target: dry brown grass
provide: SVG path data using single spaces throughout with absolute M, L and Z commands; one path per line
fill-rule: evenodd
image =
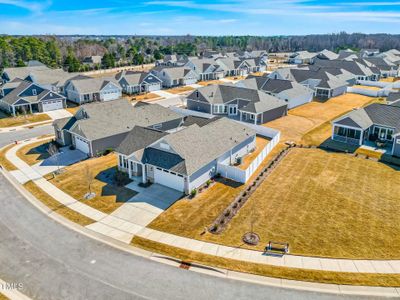
M 10 117 L 0 118 L 0 128 L 11 127 L 26 125 L 34 123 L 48 121 L 52 119 L 46 114 L 34 114 L 32 115 L 21 116 L 15 117 Z
M 80 106 L 77 106 L 73 107 L 68 107 L 65 109 L 73 115 L 75 115 L 77 111 L 82 107 Z
M 24 184 L 24 188 L 34 196 L 38 200 L 50 209 L 56 213 L 66 218 L 71 221 L 76 223 L 82 226 L 86 226 L 95 222 L 95 221 L 73 210 L 62 204 L 49 195 L 41 189 L 34 183 L 34 182 L 30 181 Z
M 9 300 L 9 298 L 4 295 L 5 294 L 0 293 L 0 300 Z
M 330 121 L 350 111 L 355 108 L 360 108 L 373 102 L 377 102 L 377 99 L 361 95 L 348 93 L 328 100 L 325 102 L 312 102 L 293 109 L 289 111 L 288 116 L 264 124 L 265 126 L 277 129 L 281 131 L 281 140 L 284 141 L 290 140 L 299 143 L 301 143 L 304 136 L 309 133 L 306 139 L 319 141 L 324 137 L 329 138 L 331 132 Z M 316 137 L 309 135 L 313 133 L 317 135 Z M 318 130 L 316 129 L 321 126 Z
M 146 93 L 146 94 L 131 96 L 132 97 L 131 100 L 135 101 L 139 101 L 152 100 L 161 98 L 160 96 L 154 93 Z
M 202 234 L 204 230 L 233 199 L 242 188 L 234 188 L 218 183 L 208 190 L 192 200 L 183 200 L 177 202 L 150 224 L 150 228 L 200 240 L 237 247 L 244 247 L 241 236 L 250 230 L 251 223 L 254 223 L 254 228 L 261 238 L 261 243 L 253 249 L 262 250 L 270 240 L 290 242 L 292 254 L 329 257 L 389 259 L 400 259 L 400 250 L 391 246 L 400 244 L 400 225 L 397 212 L 400 208 L 400 203 L 397 198 L 400 193 L 400 187 L 392 183 L 400 180 L 400 172 L 384 164 L 342 154 L 333 154 L 317 149 L 294 149 L 281 163 L 278 167 L 262 184 L 233 219 L 224 232 L 218 235 L 208 233 Z
M 220 80 L 211 80 L 209 81 L 201 81 L 196 84 L 198 84 L 204 86 L 206 86 L 214 84 L 222 84 L 226 83 Z
M 7 170 L 10 171 L 18 170 L 17 169 L 6 157 L 6 152 L 8 152 L 11 148 L 15 146 L 15 144 L 12 144 L 5 147 L 0 150 L 0 166 L 1 166 Z
M 108 170 L 109 171 L 117 166 L 117 159 L 114 153 L 109 155 L 97 158 L 90 159 L 65 168 L 65 172 L 57 176 L 53 179 L 53 175 L 47 175 L 46 178 L 57 187 L 77 200 L 105 213 L 109 214 L 121 206 L 125 202 L 131 198 L 136 194 L 133 190 L 108 184 L 98 178 L 99 174 Z M 85 194 L 88 193 L 87 167 L 89 168 L 93 181 L 91 186 L 96 195 L 94 198 L 88 200 L 84 199 Z
M 252 263 L 231 259 L 218 257 L 175 247 L 138 237 L 134 237 L 131 243 L 134 246 L 150 251 L 176 258 L 182 261 L 216 267 L 244 273 L 248 273 L 258 275 L 293 280 L 332 284 L 367 286 L 396 287 L 400 286 L 400 274 L 385 274 L 338 272 L 322 271 L 282 267 Z
M 227 76 L 229 77 L 225 77 L 225 79 L 232 80 L 243 80 L 248 76 Z
M 393 77 L 390 77 L 386 78 L 381 78 L 380 81 L 383 82 L 395 82 L 395 79 L 397 79 Z
M 165 90 L 165 92 L 171 93 L 174 94 L 179 94 L 191 91 L 195 90 L 193 89 L 195 88 L 188 86 L 181 86 L 177 87 Z
M 383 164 L 342 154 L 335 154 L 316 149 L 293 149 L 277 168 L 261 185 L 249 199 L 239 213 L 231 222 L 223 233 L 218 236 L 209 236 L 209 241 L 240 247 L 242 235 L 249 230 L 251 222 L 255 222 L 254 229 L 260 236 L 262 242 L 255 248 L 261 250 L 269 240 L 289 242 L 293 254 L 314 256 L 375 259 L 400 259 L 400 249 L 394 249 L 392 245 L 400 245 L 400 224 L 398 220 L 400 186 L 392 184 L 400 180 L 400 171 Z
M 31 166 L 36 164 L 41 161 L 42 161 L 50 156 L 47 151 L 48 147 L 53 139 L 47 139 L 47 140 L 35 142 L 27 145 L 19 149 L 16 153 L 18 157 L 29 165 Z
M 149 225 L 150 228 L 192 238 L 201 239 L 206 237 L 200 234 L 204 231 L 204 228 L 210 226 L 216 218 L 234 199 L 242 191 L 247 187 L 230 181 L 222 179 L 220 182 L 216 182 L 212 187 L 200 193 L 193 199 L 189 200 L 185 199 L 176 202 Z M 265 165 L 274 158 L 284 146 L 280 144 L 274 148 L 250 180 L 255 178 Z

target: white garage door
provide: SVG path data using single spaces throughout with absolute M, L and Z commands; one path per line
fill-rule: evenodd
M 89 149 L 89 143 L 84 140 L 80 138 L 75 136 L 75 148 L 89 155 L 90 150 Z
M 159 169 L 155 168 L 154 179 L 155 183 L 159 183 L 160 184 L 182 192 L 184 191 L 184 178 L 179 176 L 175 174 L 169 173 Z
M 103 96 L 103 101 L 109 101 L 118 99 L 120 97 L 119 92 L 105 92 L 101 95 Z
M 43 102 L 43 110 L 44 112 L 49 111 L 57 110 L 59 109 L 63 109 L 63 100 L 61 99 L 59 100 L 53 100 L 45 102 Z

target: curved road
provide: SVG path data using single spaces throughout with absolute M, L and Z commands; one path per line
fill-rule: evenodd
M 164 299 L 297 299 L 347 299 L 351 297 L 283 289 L 219 278 L 179 269 L 127 253 L 80 234 L 58 223 L 45 215 L 34 207 L 0 174 L 0 280 L 23 284 L 23 293 L 34 299 Z M 365 299 L 365 297 L 352 297 L 352 299 Z
M 2 133 L 0 133 L 0 148 L 17 140 L 23 140 L 43 135 L 48 134 L 54 134 L 54 130 L 52 126 L 50 125 L 43 125 L 45 126 L 40 126 L 30 129 L 21 130 Z

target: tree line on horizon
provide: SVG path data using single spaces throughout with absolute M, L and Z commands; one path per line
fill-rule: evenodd
M 19 67 L 24 66 L 26 61 L 37 60 L 53 68 L 63 68 L 70 72 L 87 71 L 91 69 L 108 68 L 127 65 L 140 65 L 153 62 L 169 54 L 174 54 L 191 56 L 200 55 L 203 51 L 211 49 L 223 52 L 251 50 L 265 50 L 269 52 L 291 52 L 303 50 L 314 52 L 326 49 L 337 52 L 342 49 L 378 49 L 385 51 L 395 48 L 400 50 L 400 35 L 380 34 L 368 34 L 356 33 L 350 34 L 343 32 L 338 34 L 328 34 L 297 36 L 274 36 L 270 37 L 254 36 L 157 36 L 139 37 L 135 36 L 127 37 L 87 37 L 61 36 L 12 36 L 4 35 L 0 36 L 0 69 L 8 67 Z M 103 56 L 101 64 L 92 66 L 84 65 L 81 60 L 90 56 Z

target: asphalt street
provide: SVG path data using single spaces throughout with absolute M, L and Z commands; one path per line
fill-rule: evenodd
M 32 129 L 27 129 L 15 131 L 0 133 L 0 148 L 6 145 L 19 140 L 23 140 L 43 135 L 48 134 L 54 134 L 54 130 L 52 126 L 50 125 L 46 125 L 42 126 L 39 126 Z

